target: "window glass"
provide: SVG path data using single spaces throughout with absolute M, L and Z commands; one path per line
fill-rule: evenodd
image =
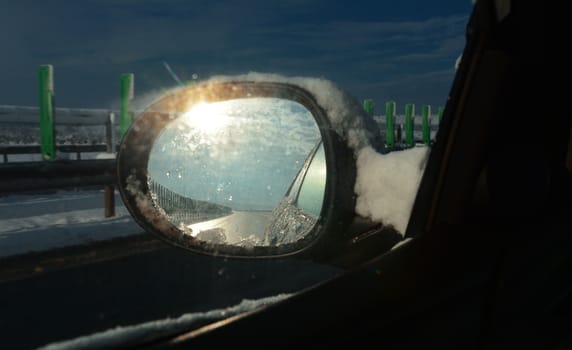
M 0 325 L 3 349 L 31 348 L 106 330 L 239 305 L 245 300 L 279 300 L 345 272 L 339 267 L 297 258 L 238 260 L 193 253 L 167 245 L 142 229 L 126 209 L 113 180 L 115 160 L 123 136 L 136 116 L 165 92 L 216 77 L 260 72 L 291 77 L 315 77 L 329 80 L 354 97 L 379 126 L 368 132 L 381 134 L 390 152 L 383 156 L 371 148 L 357 152 L 356 214 L 405 230 L 409 217 L 408 208 L 423 170 L 422 154 L 437 136 L 440 116 L 455 74 L 455 65 L 465 45 L 465 29 L 472 6 L 471 1 L 448 0 L 437 4 L 423 0 L 334 2 L 322 0 L 254 1 L 88 0 L 79 2 L 19 0 L 2 3 L 0 39 L 3 53 L 0 58 L 0 239 Z M 259 122 L 259 134 L 271 139 L 280 151 L 248 160 L 267 172 L 273 183 L 263 183 L 250 176 L 247 182 L 267 197 L 247 204 L 250 211 L 271 211 L 291 187 L 299 190 L 292 204 L 317 222 L 324 197 L 325 157 L 323 145 L 316 152 L 300 183 L 290 184 L 304 163 L 308 150 L 319 141 L 290 126 L 291 120 L 278 118 Z M 256 168 L 244 169 L 238 160 L 221 181 L 211 184 L 217 194 L 198 193 L 205 188 L 193 188 L 203 201 L 210 195 L 229 201 L 226 190 L 236 185 L 234 181 Z M 192 170 L 182 167 L 158 174 L 169 185 Z M 281 149 L 285 139 L 293 140 L 291 149 Z M 35 330 L 23 338 L 22 330 Z

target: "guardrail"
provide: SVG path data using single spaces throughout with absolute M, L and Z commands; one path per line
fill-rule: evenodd
M 116 184 L 116 167 L 115 159 L 100 159 L 96 160 L 79 160 L 81 161 L 58 160 L 51 162 L 24 162 L 0 164 L 0 194 L 23 192 L 50 189 L 112 185 Z
M 81 153 L 101 153 L 108 152 L 111 154 L 115 152 L 109 152 L 109 146 L 105 144 L 96 144 L 92 145 L 56 145 L 57 152 L 64 153 L 76 153 L 76 160 L 81 160 Z M 41 154 L 41 149 L 40 145 L 0 145 L 0 152 L 3 156 L 3 162 L 7 164 L 9 160 L 8 157 L 10 155 L 35 154 Z M 114 146 L 118 148 L 118 145 Z
M 37 145 L 23 144 L 8 144 L 0 145 L 0 150 L 4 163 L 0 165 L 0 195 L 5 194 L 55 189 L 103 186 L 105 191 L 105 217 L 115 216 L 115 200 L 116 172 L 115 159 L 81 160 L 81 154 L 90 152 L 107 153 L 114 159 L 117 146 L 115 129 L 118 125 L 121 139 L 131 122 L 134 113 L 131 109 L 130 103 L 134 94 L 134 74 L 122 74 L 120 78 L 120 111 L 97 109 L 78 109 L 56 108 L 54 101 L 54 73 L 52 65 L 43 65 L 38 68 L 39 107 L 7 106 L 0 106 L 0 120 L 5 128 L 4 134 L 9 136 L 7 141 L 38 143 Z M 105 139 L 103 144 L 61 144 L 56 139 L 56 114 L 58 126 L 105 126 Z M 9 163 L 8 155 L 22 155 L 24 154 L 41 154 L 42 161 Z M 61 160 L 58 153 L 76 153 L 76 160 Z M 14 140 L 8 140 L 16 131 L 31 130 L 33 135 L 16 135 Z M 115 113 L 119 113 L 119 122 L 115 123 Z M 30 138 L 34 140 L 21 140 Z
M 52 160 L 56 159 L 56 148 L 55 127 L 56 109 L 54 103 L 55 88 L 54 87 L 54 71 L 52 65 L 43 65 L 38 68 L 39 98 L 40 143 L 42 158 L 45 160 Z M 134 74 L 122 74 L 120 78 L 120 126 L 121 138 L 131 123 L 134 115 L 130 109 L 130 102 L 134 96 Z M 114 114 L 110 112 L 109 117 L 112 130 L 114 121 Z
M 117 183 L 115 159 L 101 159 L 97 160 L 57 160 L 49 162 L 24 162 L 0 164 L 0 195 L 44 190 L 100 186 L 104 186 L 105 217 L 115 216 L 115 187 Z

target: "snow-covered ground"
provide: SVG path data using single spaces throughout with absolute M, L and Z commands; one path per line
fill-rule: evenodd
M 116 207 L 116 217 L 104 218 L 104 190 L 72 191 L 59 191 L 51 192 L 0 196 L 0 257 L 4 257 L 29 252 L 46 250 L 59 247 L 84 244 L 128 235 L 141 234 L 142 230 L 133 220 L 117 194 L 115 199 Z

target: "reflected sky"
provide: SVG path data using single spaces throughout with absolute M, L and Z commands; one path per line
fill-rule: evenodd
M 149 161 L 149 174 L 152 179 L 169 189 L 184 196 L 226 206 L 236 210 L 272 210 L 283 197 L 302 166 L 306 158 L 320 138 L 319 130 L 310 112 L 301 104 L 291 101 L 273 98 L 251 98 L 197 105 L 193 109 L 184 113 L 164 130 L 152 148 Z

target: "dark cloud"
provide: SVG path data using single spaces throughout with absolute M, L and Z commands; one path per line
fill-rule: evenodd
M 55 66 L 56 93 L 59 106 L 105 108 L 113 104 L 117 97 L 119 74 L 127 72 L 136 73 L 136 94 L 175 84 L 161 63 L 166 59 L 184 81 L 197 73 L 201 79 L 214 74 L 235 74 L 253 71 L 324 77 L 335 81 L 359 99 L 365 98 L 402 100 L 409 99 L 424 100 L 432 104 L 444 100 L 454 73 L 453 66 L 464 45 L 464 31 L 471 3 L 460 6 L 452 0 L 446 5 L 430 7 L 420 0 L 408 2 L 409 6 L 355 1 L 343 5 L 323 0 L 306 1 L 298 0 L 271 2 L 266 0 L 244 1 L 196 1 L 116 0 L 57 1 L 43 2 L 22 0 L 4 5 L 0 14 L 0 41 L 4 52 L 0 57 L 0 104 L 36 105 L 36 70 L 38 65 L 48 63 Z M 438 71 L 438 79 L 431 75 Z

